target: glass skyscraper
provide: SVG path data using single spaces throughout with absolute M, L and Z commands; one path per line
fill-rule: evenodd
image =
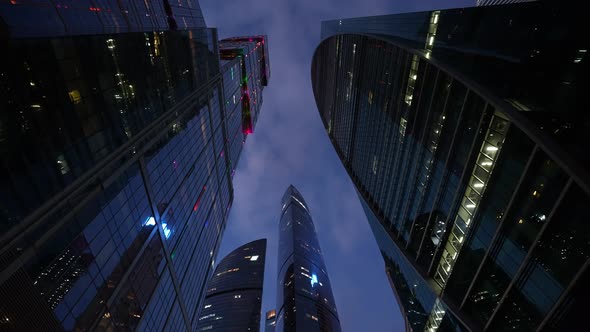
M 340 324 L 327 272 L 311 216 L 306 203 L 302 196 L 294 186 L 290 185 L 283 195 L 279 231 L 278 275 L 277 286 L 277 309 L 275 330 L 280 332 L 287 331 L 321 331 L 326 332 L 341 331 Z
M 326 21 L 322 25 L 322 41 L 315 52 L 311 72 L 315 99 L 330 140 L 353 181 L 385 261 L 386 270 L 410 330 L 417 331 L 518 331 L 573 330 L 585 325 L 584 310 L 589 291 L 590 227 L 584 212 L 590 203 L 590 164 L 587 155 L 590 121 L 588 110 L 588 42 L 584 11 L 572 6 L 547 1 L 516 4 L 478 7 Z
M 128 10 L 122 2 L 81 9 L 80 5 L 49 2 L 47 6 L 13 1 L 0 3 L 0 44 L 4 55 L 0 64 L 0 221 L 0 331 L 111 331 L 115 330 L 178 331 L 195 329 L 204 296 L 205 284 L 211 272 L 233 198 L 232 175 L 247 133 L 253 128 L 243 126 L 244 109 L 260 112 L 262 90 L 267 81 L 252 79 L 248 90 L 257 90 L 256 106 L 244 107 L 241 79 L 230 71 L 244 62 L 241 56 L 230 60 L 220 59 L 220 48 L 244 52 L 255 65 L 246 67 L 245 77 L 259 77 L 261 72 L 268 72 L 268 58 L 262 35 L 237 45 L 217 41 L 216 29 L 205 28 L 197 2 L 178 3 L 181 8 L 154 2 L 135 4 Z M 92 18 L 101 24 L 90 24 Z
M 228 332 L 235 331 L 258 331 L 260 327 L 261 308 L 266 250 L 266 239 L 261 239 L 246 244 L 236 249 L 222 259 L 216 267 L 212 277 L 208 282 L 205 300 L 200 315 L 196 331 L 224 331 Z

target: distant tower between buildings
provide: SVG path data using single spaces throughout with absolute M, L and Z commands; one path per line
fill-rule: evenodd
M 408 326 L 412 331 L 570 331 L 587 325 L 586 311 L 590 290 L 590 225 L 587 211 L 590 204 L 590 160 L 587 147 L 590 140 L 589 58 L 590 40 L 587 36 L 587 10 L 557 0 L 509 4 L 325 21 L 322 25 L 322 39 L 312 59 L 312 86 L 319 113 L 332 144 L 352 180 L 385 261 L 387 274 Z
M 309 209 L 301 193 L 291 184 L 283 194 L 279 230 L 278 277 L 277 284 L 277 306 L 276 331 L 281 332 L 291 331 L 322 332 L 341 331 L 340 324 L 326 268 Z
M 266 239 L 261 239 L 246 244 L 236 249 L 222 259 L 217 266 L 212 277 L 207 284 L 206 296 L 197 325 L 196 331 L 219 331 L 223 332 L 242 331 L 258 331 L 260 327 L 261 308 L 266 250 Z

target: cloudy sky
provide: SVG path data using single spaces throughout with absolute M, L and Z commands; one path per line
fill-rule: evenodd
M 320 40 L 320 21 L 330 19 L 376 15 L 434 9 L 471 6 L 476 0 L 364 0 L 360 1 L 344 0 L 199 0 L 208 26 L 217 27 L 220 39 L 234 35 L 268 34 L 271 71 L 269 86 L 263 91 L 263 106 L 254 134 L 248 138 L 234 177 L 235 197 L 228 224 L 219 254 L 218 260 L 240 245 L 259 238 L 268 238 L 266 270 L 262 308 L 263 312 L 276 308 L 276 292 L 278 228 L 281 196 L 289 184 L 295 185 L 303 195 L 310 208 L 331 281 L 343 331 L 403 331 L 403 321 L 384 271 L 384 264 L 351 182 L 331 145 L 321 122 L 312 94 L 310 72 L 312 55 Z

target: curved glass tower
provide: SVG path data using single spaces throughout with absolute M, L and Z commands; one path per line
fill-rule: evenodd
M 308 208 L 302 196 L 294 186 L 290 185 L 283 196 L 280 223 L 279 240 L 277 304 L 278 310 L 276 325 L 276 332 L 291 331 L 341 331 L 339 320 L 329 280 L 313 222 Z
M 258 331 L 260 322 L 266 248 L 266 239 L 261 239 L 246 244 L 234 250 L 220 261 L 207 285 L 206 296 L 197 327 L 196 331 L 205 331 L 209 330 L 220 331 Z
M 518 4 L 454 9 L 327 21 L 322 24 L 322 40 L 314 55 L 311 71 L 314 95 L 324 125 L 337 153 L 355 185 L 386 264 L 386 270 L 408 324 L 413 331 L 519 331 L 574 330 L 585 324 L 583 309 L 589 295 L 590 227 L 586 217 L 590 196 L 590 164 L 587 155 L 590 127 L 588 108 L 588 41 L 584 34 L 584 15 L 576 7 L 550 2 L 535 2 Z

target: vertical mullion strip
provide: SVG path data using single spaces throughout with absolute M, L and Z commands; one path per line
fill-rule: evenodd
M 450 210 L 445 221 L 445 240 L 440 242 L 435 250 L 433 258 L 428 269 L 429 273 L 431 271 L 435 263 L 437 255 L 441 249 L 444 250 L 443 242 L 446 245 L 455 222 L 450 220 L 457 218 L 456 215 L 452 210 L 454 210 L 452 206 L 459 206 L 466 191 L 468 184 L 462 185 L 464 183 L 465 177 L 468 171 L 467 163 L 463 169 L 458 183 L 459 183 L 451 201 L 451 209 Z M 470 146 L 469 153 L 467 157 L 466 164 L 476 153 L 476 158 L 480 150 L 474 151 L 480 130 L 484 121 L 489 104 L 486 103 L 483 108 L 473 140 Z M 469 94 L 472 93 L 469 89 L 465 101 L 462 107 L 461 114 L 463 114 L 463 110 Z M 472 171 L 477 165 L 476 161 L 470 171 Z M 486 138 L 485 136 L 482 139 L 482 145 Z M 485 135 L 487 135 L 488 130 L 486 130 Z M 452 222 L 453 226 L 449 225 Z M 455 218 L 451 218 L 453 215 Z
M 396 215 L 399 210 L 399 217 L 400 229 L 397 235 L 398 240 L 402 236 L 404 223 L 403 220 L 405 208 L 408 202 L 399 202 L 400 199 L 409 188 L 412 183 L 410 179 L 406 179 L 406 175 L 411 174 L 412 161 L 411 160 L 416 152 L 415 150 L 410 151 L 413 146 L 415 149 L 419 148 L 420 141 L 411 145 L 408 142 L 408 148 L 405 152 L 405 156 L 401 162 L 400 171 L 402 175 L 401 178 L 405 185 L 403 186 L 398 186 L 400 190 L 397 190 L 395 211 L 391 211 Z M 424 61 L 421 65 L 426 66 L 421 82 L 419 99 L 415 103 L 415 109 L 411 110 L 411 106 L 408 106 L 408 112 L 414 112 L 414 119 L 412 125 L 412 133 L 414 133 L 419 119 L 418 115 L 422 100 L 424 87 L 427 81 L 423 78 L 427 75 L 428 64 Z M 416 71 L 416 75 L 418 74 L 420 63 L 420 58 L 415 55 L 418 59 L 418 63 Z M 427 121 L 430 109 L 427 110 L 426 121 Z M 414 85 L 418 81 L 414 80 Z M 416 90 L 415 85 L 414 90 Z M 414 92 L 412 96 L 413 99 Z
M 419 145 L 421 142 L 423 145 L 425 138 L 426 140 L 428 136 L 427 132 L 429 121 L 432 121 L 431 115 L 432 109 L 432 105 L 434 98 L 434 94 L 436 90 L 438 82 L 440 71 L 435 67 L 429 64 L 429 68 L 436 69 L 437 71 L 433 88 L 432 93 L 433 95 L 430 100 L 428 108 L 428 112 L 424 129 Z M 420 156 L 416 161 L 414 167 L 418 167 L 417 173 L 414 182 L 414 187 L 416 186 L 416 181 L 419 176 L 423 161 L 428 149 L 424 144 L 424 148 Z M 406 250 L 409 247 L 415 224 L 416 219 L 414 219 L 410 228 L 410 231 L 408 236 L 408 240 L 405 246 Z M 404 212 L 404 215 L 407 214 L 407 210 L 411 209 L 411 205 L 407 204 L 406 208 L 406 212 Z M 419 202 L 415 203 L 420 206 L 424 196 L 423 195 Z M 415 187 L 412 193 L 415 195 L 417 191 Z M 413 195 L 410 195 L 410 201 L 413 197 Z
M 445 179 L 442 179 L 438 186 L 432 208 L 433 208 L 430 214 L 427 222 L 425 226 L 425 231 L 422 237 L 420 245 L 416 256 L 417 258 L 421 255 L 423 246 L 425 240 L 428 227 L 433 217 L 433 212 L 438 203 L 440 194 L 445 182 Z M 463 109 L 469 93 L 466 93 L 461 110 L 457 118 L 457 122 L 453 131 L 453 136 L 451 140 L 449 150 L 446 155 L 444 164 L 443 171 L 447 169 L 448 165 L 448 162 L 453 151 L 453 146 L 456 138 L 459 125 L 461 121 Z M 454 87 L 455 82 L 459 82 L 454 79 L 453 78 L 451 87 L 445 99 L 445 105 L 441 114 L 445 114 L 448 106 L 448 102 L 451 94 Z
M 496 229 L 496 231 L 490 242 L 490 243 L 474 276 L 471 283 L 466 292 L 460 304 L 459 308 L 461 309 L 467 300 L 468 296 L 472 290 L 483 268 L 484 264 L 489 256 L 492 249 L 500 237 L 501 231 L 504 225 L 506 219 L 507 213 L 511 208 L 514 201 L 526 176 L 538 149 L 538 145 L 535 145 L 529 157 L 521 175 L 509 201 L 504 210 L 504 213 Z

